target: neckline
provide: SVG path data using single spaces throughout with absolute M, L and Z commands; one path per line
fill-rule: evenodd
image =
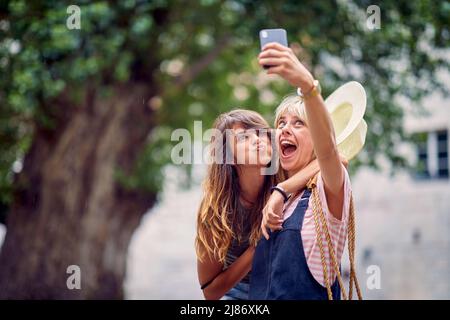
M 284 212 L 289 208 L 290 208 L 291 204 L 292 206 L 294 202 L 298 202 L 299 200 L 297 199 L 301 199 L 304 194 L 306 190 L 306 188 L 304 189 L 299 193 L 292 198 L 292 200 L 290 200 L 288 205 L 284 207 L 283 212 Z
M 287 219 L 283 221 L 283 225 L 293 217 L 295 213 L 296 208 L 297 210 L 298 203 L 302 198 L 306 190 L 306 187 L 300 194 L 301 195 L 297 196 L 298 200 L 296 199 L 294 202 L 294 200 L 289 204 L 292 205 L 295 201 L 296 203 L 297 203 L 295 207 L 292 212 L 292 213 Z M 287 209 L 286 207 L 285 211 Z

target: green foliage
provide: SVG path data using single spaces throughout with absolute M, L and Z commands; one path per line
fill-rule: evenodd
M 176 128 L 192 128 L 194 120 L 202 120 L 205 130 L 219 114 L 237 106 L 260 111 L 271 123 L 274 109 L 284 95 L 294 90 L 281 81 L 262 81 L 256 59 L 259 49 L 258 31 L 262 28 L 282 27 L 287 30 L 290 43 L 298 43 L 303 49 L 301 57 L 323 83 L 325 96 L 345 81 L 356 80 L 363 84 L 368 94 L 367 120 L 369 127 L 366 146 L 363 153 L 351 166 L 367 165 L 377 167 L 377 154 L 384 154 L 396 165 L 404 165 L 403 161 L 395 152 L 394 145 L 405 138 L 402 129 L 402 110 L 394 98 L 402 95 L 416 101 L 431 91 L 444 87 L 435 76 L 436 70 L 449 68 L 449 63 L 439 55 L 449 44 L 450 7 L 448 3 L 428 0 L 405 0 L 380 3 L 381 15 L 381 30 L 368 30 L 365 24 L 366 9 L 373 1 L 250 1 L 246 0 L 224 1 L 121 1 L 116 3 L 105 1 L 77 1 L 81 10 L 81 30 L 67 30 L 66 23 L 68 2 L 14 0 L 1 3 L 0 21 L 0 178 L 1 202 L 9 202 L 12 183 L 11 165 L 26 153 L 35 126 L 51 126 L 52 120 L 47 107 L 59 95 L 68 90 L 76 103 L 89 83 L 106 92 L 117 83 L 132 83 L 138 79 L 153 80 L 161 91 L 161 103 L 155 104 L 156 121 L 163 129 L 153 130 L 149 144 L 139 158 L 134 175 L 127 178 L 118 167 L 117 177 L 126 187 L 156 190 L 162 181 L 161 168 L 170 161 L 170 131 Z M 194 77 L 183 80 L 187 70 L 200 68 Z M 222 48 L 205 64 L 198 64 L 218 48 Z

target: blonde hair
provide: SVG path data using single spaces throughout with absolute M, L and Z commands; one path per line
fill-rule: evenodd
M 219 262 L 224 263 L 227 252 L 233 238 L 240 238 L 242 230 L 234 228 L 239 202 L 240 187 L 238 174 L 235 166 L 224 161 L 220 163 L 214 161 L 208 168 L 207 174 L 203 184 L 204 193 L 197 216 L 197 233 L 195 241 L 195 246 L 198 259 L 202 261 L 206 256 L 218 258 Z M 248 110 L 237 109 L 220 115 L 216 120 L 213 127 L 223 133 L 228 129 L 232 129 L 234 124 L 241 124 L 247 129 L 270 129 L 268 124 L 264 118 L 256 112 Z M 246 219 L 251 227 L 249 239 L 250 245 L 256 246 L 257 241 L 261 238 L 261 213 L 265 203 L 270 195 L 270 187 L 278 183 L 279 176 L 277 175 L 266 175 L 263 187 L 260 191 L 256 204 L 251 213 Z M 229 141 L 225 141 L 227 137 L 224 133 L 220 139 L 211 139 L 211 144 L 216 144 L 215 150 L 226 150 L 229 145 Z
M 308 126 L 307 116 L 303 101 L 300 96 L 292 94 L 285 97 L 282 101 L 277 108 L 275 112 L 275 118 L 274 127 L 277 128 L 279 120 L 283 115 L 287 113 L 291 113 L 296 115 Z
M 294 114 L 308 127 L 308 121 L 305 106 L 301 97 L 296 94 L 292 94 L 285 97 L 282 101 L 277 108 L 275 112 L 275 119 L 274 124 L 275 130 L 278 126 L 278 123 L 281 117 L 287 113 Z M 316 157 L 315 151 L 313 150 L 311 161 L 315 159 Z M 287 173 L 282 170 L 278 170 L 283 172 L 283 176 L 287 178 Z

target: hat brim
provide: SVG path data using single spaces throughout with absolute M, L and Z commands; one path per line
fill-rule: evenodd
M 325 100 L 325 104 L 330 114 L 336 134 L 336 142 L 340 153 L 348 160 L 354 157 L 362 148 L 365 142 L 365 138 L 367 131 L 367 125 L 363 118 L 366 108 L 366 102 L 367 102 L 365 90 L 361 84 L 355 81 L 351 81 L 343 85 L 336 90 Z
M 362 119 L 356 129 L 345 139 L 338 145 L 338 149 L 339 153 L 349 161 L 355 157 L 362 149 L 364 145 L 367 131 L 367 126 L 366 122 Z

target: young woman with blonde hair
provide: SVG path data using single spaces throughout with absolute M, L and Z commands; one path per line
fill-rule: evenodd
M 301 63 L 290 49 L 272 42 L 265 47 L 259 57 L 259 65 L 272 65 L 267 73 L 279 75 L 301 91 L 303 97 L 293 95 L 284 99 L 277 109 L 275 123 L 277 148 L 280 153 L 280 165 L 290 178 L 317 160 L 321 170 L 307 186 L 296 190 L 282 212 L 266 212 L 261 229 L 265 236 L 258 244 L 254 256 L 249 298 L 258 300 L 267 299 L 337 299 L 351 297 L 354 285 L 360 298 L 361 296 L 354 268 L 354 235 L 352 236 L 354 221 L 351 185 L 346 168 L 342 165 L 336 141 L 332 120 L 321 95 L 319 83 Z M 340 262 L 348 235 L 350 266 L 350 289 L 347 297 L 340 273 Z M 350 101 L 354 90 L 346 92 L 346 101 Z M 266 228 L 273 230 L 269 235 Z

